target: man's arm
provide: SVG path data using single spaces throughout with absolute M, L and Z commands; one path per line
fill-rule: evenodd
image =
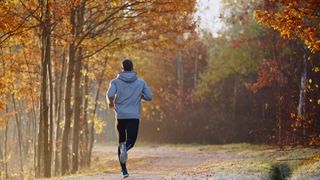
M 114 108 L 114 100 L 117 90 L 116 85 L 114 80 L 112 80 L 109 85 L 109 86 L 106 96 L 107 102 L 109 106 L 110 109 Z
M 151 90 L 150 89 L 144 81 L 144 85 L 142 93 L 142 99 L 146 100 L 147 101 L 151 101 L 153 96 Z

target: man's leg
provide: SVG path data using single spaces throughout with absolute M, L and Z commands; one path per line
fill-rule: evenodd
M 139 124 L 139 119 L 128 119 L 126 124 L 126 128 L 127 134 L 126 143 L 127 151 L 131 149 L 133 147 L 134 147 L 138 134 Z
M 118 153 L 118 157 L 120 164 L 122 173 L 127 172 L 126 165 L 125 163 L 121 163 L 120 156 L 120 146 L 122 142 L 123 144 L 126 140 L 126 121 L 124 120 L 117 120 L 116 123 L 116 127 L 119 140 Z
M 121 169 L 122 172 L 126 172 L 127 173 L 126 163 L 121 163 L 120 158 L 120 148 L 118 145 L 118 157 Z
M 120 119 L 116 120 L 116 125 L 117 133 L 119 140 L 119 144 L 126 141 L 126 129 L 125 120 L 118 120 Z

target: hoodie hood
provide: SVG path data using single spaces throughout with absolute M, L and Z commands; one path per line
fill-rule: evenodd
M 118 74 L 118 79 L 119 79 L 125 82 L 130 83 L 135 81 L 136 79 L 137 81 L 137 73 L 132 71 L 127 72 L 125 71 Z

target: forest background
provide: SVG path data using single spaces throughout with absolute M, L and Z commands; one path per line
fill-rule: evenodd
M 289 145 L 318 146 L 320 142 L 320 106 L 319 87 L 320 75 L 319 62 L 320 40 L 319 29 L 320 3 L 316 0 L 299 1 L 295 0 L 224 0 L 220 2 L 221 12 L 218 17 L 221 28 L 216 34 L 199 28 L 199 20 L 196 16 L 197 4 L 196 0 L 132 0 L 128 1 L 120 0 L 72 0 L 68 1 L 52 0 L 9 0 L 0 2 L 0 106 L 1 110 L 0 153 L 2 177 L 22 176 L 29 171 L 36 177 L 46 177 L 76 173 L 80 169 L 90 166 L 92 150 L 96 142 L 108 142 L 113 139 L 113 113 L 106 108 L 105 93 L 110 81 L 121 69 L 121 61 L 127 57 L 134 61 L 137 74 L 146 81 L 153 91 L 154 97 L 152 103 L 143 103 L 140 139 L 145 142 L 162 143 L 184 143 L 221 144 L 245 142 L 271 144 L 281 146 Z

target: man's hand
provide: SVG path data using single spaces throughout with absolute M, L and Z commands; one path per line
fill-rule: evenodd
M 109 108 L 112 109 L 114 109 L 114 103 L 112 102 L 109 103 Z

